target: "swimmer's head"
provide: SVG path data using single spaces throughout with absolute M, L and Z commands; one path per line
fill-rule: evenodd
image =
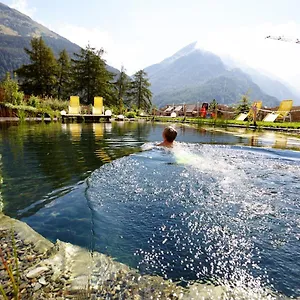
M 177 132 L 173 127 L 169 126 L 165 128 L 163 132 L 163 138 L 169 142 L 171 143 L 175 140 L 177 136 Z

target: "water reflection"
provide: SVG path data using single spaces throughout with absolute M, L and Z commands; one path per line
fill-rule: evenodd
M 104 124 L 105 123 L 94 123 L 93 126 L 93 130 L 96 142 L 97 141 L 102 139 L 104 135 L 104 129 L 105 131 Z
M 53 201 L 53 191 L 59 191 L 63 188 L 72 186 L 84 179 L 94 170 L 102 165 L 122 156 L 130 154 L 140 150 L 139 146 L 145 142 L 149 129 L 138 123 L 125 125 L 121 130 L 119 124 L 64 124 L 56 123 L 46 124 L 41 124 L 1 124 L 0 138 L 0 152 L 3 157 L 3 184 L 1 189 L 3 197 L 5 214 L 20 218 L 25 215 L 33 214 L 45 204 Z M 128 140 L 128 130 L 131 134 Z M 31 206 L 36 203 L 36 206 Z
M 225 129 L 215 128 L 206 128 L 206 133 L 210 132 L 210 134 L 224 134 L 228 136 L 228 140 L 232 138 L 232 136 L 238 138 L 239 144 L 252 146 L 259 147 L 270 147 L 279 149 L 283 149 L 300 150 L 300 140 L 298 137 L 277 132 L 271 131 L 261 131 L 251 130 L 244 128 L 229 128 Z
M 81 138 L 82 124 L 78 123 L 79 124 L 75 123 L 74 124 L 70 123 L 71 124 L 67 124 L 67 130 L 70 132 L 72 140 L 75 141 L 80 141 Z

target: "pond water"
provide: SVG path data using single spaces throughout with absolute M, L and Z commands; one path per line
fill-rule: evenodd
M 198 128 L 176 125 L 178 132 L 177 145 L 171 151 L 153 147 L 153 143 L 161 140 L 162 124 L 120 122 L 101 124 L 14 124 L 0 123 L 0 173 L 2 177 L 1 194 L 4 212 L 13 217 L 23 220 L 44 236 L 54 241 L 59 239 L 110 255 L 119 261 L 139 269 L 142 273 L 155 274 L 186 284 L 190 282 L 201 282 L 247 288 L 262 294 L 267 290 L 290 297 L 300 296 L 300 151 L 300 139 L 270 132 L 254 132 L 238 129 Z

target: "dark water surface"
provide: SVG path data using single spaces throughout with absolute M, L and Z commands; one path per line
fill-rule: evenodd
M 105 253 L 145 273 L 156 274 L 184 282 L 192 281 L 211 282 L 222 285 L 241 286 L 257 291 L 268 289 L 290 296 L 300 296 L 300 156 L 298 139 L 278 134 L 240 130 L 231 131 L 209 128 L 197 128 L 178 126 L 178 144 L 172 151 L 155 148 L 151 149 L 151 142 L 159 141 L 164 125 L 140 123 L 84 124 L 44 124 L 18 125 L 0 123 L 0 173 L 2 177 L 1 194 L 4 213 L 23 220 L 44 236 L 54 241 L 58 239 Z

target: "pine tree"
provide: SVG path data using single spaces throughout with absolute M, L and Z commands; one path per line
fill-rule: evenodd
M 209 104 L 209 108 L 211 111 L 212 117 L 215 118 L 217 117 L 218 104 L 216 100 L 217 99 L 213 99 L 211 103 Z
M 32 64 L 24 65 L 20 68 L 16 70 L 17 74 L 21 80 L 21 87 L 25 94 L 33 94 L 37 96 L 41 96 L 43 97 L 56 95 L 55 87 L 57 80 L 56 76 L 57 72 L 57 62 L 51 48 L 46 45 L 42 37 L 38 38 L 33 38 L 31 41 L 31 50 L 26 48 L 24 50 L 29 56 L 31 63 Z
M 244 94 L 246 95 L 242 95 L 242 96 L 241 100 L 240 100 L 238 105 L 235 110 L 236 115 L 240 114 L 241 113 L 246 113 L 248 112 L 250 108 L 249 99 L 248 93 Z
M 85 49 L 81 49 L 81 52 L 78 54 L 75 53 L 75 58 L 71 60 L 72 62 L 73 86 L 73 90 L 77 93 L 82 96 L 83 102 L 87 104 L 92 104 L 94 96 L 101 96 L 105 99 L 106 105 L 111 103 L 114 98 L 113 84 L 111 83 L 113 78 L 113 74 L 106 70 L 106 66 L 105 62 L 102 58 L 103 53 L 104 53 L 103 49 L 97 51 L 96 49 L 91 47 L 88 45 Z
M 71 62 L 68 54 L 66 50 L 63 50 L 59 55 L 58 62 L 57 85 L 57 95 L 58 99 L 64 99 L 68 98 L 69 94 L 71 79 Z
M 134 74 L 132 83 L 131 84 L 131 94 L 132 102 L 136 105 L 138 109 L 143 109 L 147 111 L 151 109 L 152 104 L 151 100 L 152 96 L 152 92 L 149 89 L 150 85 L 151 85 L 147 78 L 147 74 L 144 70 L 140 70 Z
M 130 80 L 129 76 L 127 76 L 125 72 L 127 71 L 125 69 L 122 65 L 121 70 L 121 71 L 116 82 L 115 83 L 116 93 L 119 109 L 119 113 L 123 113 L 123 107 L 124 103 L 128 102 L 129 98 L 130 84 Z

